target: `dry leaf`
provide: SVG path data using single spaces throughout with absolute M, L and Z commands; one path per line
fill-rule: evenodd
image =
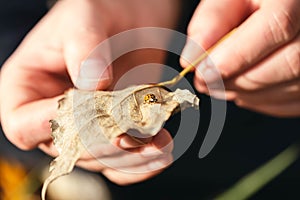
M 198 108 L 199 100 L 196 95 L 192 94 L 187 90 L 182 90 L 178 89 L 174 92 L 170 92 L 161 87 L 150 85 L 141 85 L 127 88 L 123 90 L 110 92 L 106 91 L 99 91 L 93 92 L 77 90 L 73 89 L 66 92 L 65 97 L 59 101 L 58 115 L 56 119 L 50 121 L 55 146 L 59 152 L 59 156 L 51 163 L 50 170 L 50 175 L 45 181 L 42 192 L 42 199 L 45 199 L 46 188 L 52 181 L 61 176 L 71 172 L 76 162 L 85 150 L 91 148 L 96 145 L 108 143 L 121 134 L 130 132 L 131 135 L 142 137 L 154 136 L 162 128 L 164 123 L 172 114 L 177 108 L 184 109 L 188 107 L 194 107 Z

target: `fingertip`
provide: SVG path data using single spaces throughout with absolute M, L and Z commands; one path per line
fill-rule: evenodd
M 159 149 L 164 152 L 172 152 L 173 148 L 174 148 L 173 139 L 170 134 L 166 129 L 162 129 L 157 135 L 153 137 L 152 144 L 158 149 Z
M 196 88 L 200 90 L 199 91 L 203 92 L 205 88 L 205 91 L 212 85 L 216 83 L 222 82 L 222 78 L 221 74 L 218 70 L 216 66 L 214 64 L 210 59 L 211 58 L 207 58 L 199 64 L 195 69 L 195 80 L 194 80 Z
M 201 55 L 205 53 L 205 49 L 202 45 L 201 36 L 198 35 L 200 34 L 196 34 L 191 36 L 189 35 L 187 38 L 186 43 L 181 54 L 180 59 L 180 64 L 185 68 L 194 64 L 194 63 Z
M 52 139 L 48 141 L 46 141 L 44 142 L 39 144 L 38 147 L 41 150 L 47 154 L 53 157 L 57 157 L 59 154 L 59 153 L 53 143 Z
M 187 68 L 188 66 L 192 64 L 192 63 L 188 61 L 188 60 L 183 57 L 183 56 L 182 54 L 179 61 L 180 65 L 184 68 Z M 194 69 L 190 70 L 193 71 L 194 71 Z
M 194 84 L 194 85 L 196 89 L 199 93 L 207 93 L 208 91 L 208 89 L 204 83 L 203 85 L 201 81 L 200 83 L 195 77 Z
M 163 155 L 150 162 L 149 162 L 148 166 L 148 170 L 150 171 L 154 171 L 161 170 L 168 167 L 168 166 L 172 164 L 174 159 L 173 160 L 173 155 L 171 154 L 167 154 Z

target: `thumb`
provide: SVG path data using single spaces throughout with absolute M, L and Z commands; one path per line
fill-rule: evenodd
M 110 62 L 110 49 L 107 39 L 105 42 L 106 35 L 102 33 L 91 33 L 82 31 L 84 32 L 78 32 L 66 41 L 64 52 L 65 60 L 70 77 L 73 83 L 78 89 L 87 90 L 103 90 L 109 87 L 109 86 L 112 81 L 112 67 Z
M 232 29 L 242 22 L 243 20 L 250 11 L 251 7 L 246 0 L 214 0 L 216 1 L 203 0 L 198 6 L 193 15 L 188 27 L 188 39 L 181 55 L 180 62 L 183 67 L 187 67 L 191 63 L 197 59 L 202 53 L 214 44 Z

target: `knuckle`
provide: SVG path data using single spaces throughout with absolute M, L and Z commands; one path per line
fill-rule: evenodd
M 292 46 L 285 52 L 285 57 L 290 76 L 292 77 L 289 77 L 293 79 L 295 78 L 299 78 L 300 76 L 300 45 L 299 43 L 296 47 Z
M 17 120 L 12 117 L 7 117 L 5 120 L 3 119 L 2 127 L 5 135 L 9 141 L 17 147 L 22 150 L 30 150 L 34 148 L 36 146 L 34 146 L 30 143 L 25 135 L 22 130 Z
M 269 22 L 270 33 L 271 37 L 275 44 L 276 43 L 283 43 L 288 41 L 295 37 L 298 31 L 298 27 L 297 20 L 295 20 L 290 11 L 288 11 L 283 9 L 276 12 L 273 12 L 272 15 L 271 19 Z

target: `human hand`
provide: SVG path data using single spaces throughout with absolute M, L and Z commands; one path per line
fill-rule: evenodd
M 93 89 L 103 90 L 109 88 L 124 73 L 133 67 L 145 63 L 162 63 L 164 56 L 163 52 L 149 50 L 134 52 L 127 54 L 108 67 L 104 59 L 92 60 L 98 67 L 86 66 L 90 73 L 79 74 L 87 71 L 79 68 L 81 63 L 100 42 L 115 34 L 128 29 L 146 26 L 170 27 L 175 26 L 176 8 L 173 12 L 171 5 L 176 5 L 171 1 L 165 1 L 162 5 L 161 1 L 131 1 L 132 5 L 122 1 L 102 1 L 88 0 L 82 1 L 64 0 L 57 3 L 26 37 L 18 48 L 3 66 L 1 74 L 1 121 L 3 129 L 8 139 L 19 148 L 26 150 L 38 147 L 50 155 L 56 155 L 56 151 L 53 146 L 49 124 L 49 120 L 54 118 L 56 114 L 57 102 L 65 90 L 75 85 L 80 89 L 95 90 Z M 160 142 L 154 139 L 142 147 L 128 145 L 125 149 L 133 149 L 141 153 L 149 147 L 161 152 Z M 102 166 L 97 168 L 88 164 L 93 158 L 80 160 L 79 164 L 91 170 L 96 168 L 110 174 L 113 169 L 106 169 Z M 132 183 L 159 172 L 158 171 L 137 175 L 124 174 L 123 179 L 128 175 Z M 141 160 L 139 167 L 143 165 L 147 166 L 149 161 L 154 162 L 161 160 L 161 156 L 155 160 L 153 157 Z M 165 137 L 161 140 L 170 143 L 170 137 L 164 129 L 157 137 Z M 165 157 L 165 166 L 169 165 L 170 155 Z M 158 5 L 167 9 L 152 9 Z M 128 158 L 122 162 L 131 163 Z M 121 179 L 114 180 L 122 183 Z M 122 141 L 122 137 L 117 140 Z
M 125 185 L 145 180 L 161 172 L 173 162 L 172 149 L 173 151 L 173 143 L 172 138 L 167 130 L 162 129 L 158 134 L 151 138 L 146 138 L 137 140 L 133 140 L 128 134 L 124 134 L 119 137 L 111 144 L 99 146 L 97 149 L 87 149 L 87 151 L 77 163 L 78 166 L 94 171 L 99 172 L 99 171 L 112 181 L 120 185 Z
M 204 0 L 199 5 L 188 27 L 188 35 L 195 41 L 205 49 L 209 48 L 228 32 L 236 27 L 236 31 L 228 38 L 212 51 L 208 59 L 202 62 L 197 68 L 195 75 L 195 87 L 201 92 L 209 94 L 218 98 L 226 98 L 233 101 L 238 105 L 256 111 L 275 116 L 285 117 L 300 116 L 300 12 L 300 2 L 296 0 L 281 0 L 277 1 L 267 0 L 228 0 L 210 1 Z M 202 52 L 193 52 L 191 45 L 187 43 L 183 52 L 181 62 L 185 68 L 187 65 L 186 58 L 191 61 Z M 225 89 L 225 96 L 222 92 L 218 80 L 218 76 L 218 70 L 223 78 Z

